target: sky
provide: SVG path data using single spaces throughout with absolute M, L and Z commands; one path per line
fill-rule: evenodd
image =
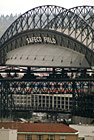
M 10 15 L 12 13 L 13 15 L 18 14 L 22 14 L 29 10 L 38 6 L 45 5 L 55 5 L 60 6 L 66 8 L 70 8 L 78 6 L 88 5 L 90 6 L 94 6 L 94 0 L 0 0 L 0 15 L 4 14 L 5 15 Z

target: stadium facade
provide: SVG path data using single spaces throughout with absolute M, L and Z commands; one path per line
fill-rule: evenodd
M 58 112 L 68 113 L 70 112 L 72 116 L 77 116 L 89 118 L 94 118 L 94 69 L 94 19 L 93 21 L 94 13 L 94 6 L 81 6 L 69 9 L 66 9 L 62 7 L 51 5 L 44 6 L 40 6 L 30 10 L 23 14 L 11 24 L 9 28 L 5 32 L 0 39 L 0 66 L 1 64 L 0 73 L 0 94 L 0 101 L 0 113 L 1 117 L 7 117 L 11 114 L 16 114 L 13 112 L 20 111 L 35 111 Z

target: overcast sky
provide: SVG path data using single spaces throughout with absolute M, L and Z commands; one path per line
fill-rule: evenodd
M 38 6 L 45 5 L 54 5 L 61 6 L 65 8 L 70 8 L 72 7 L 85 5 L 94 6 L 94 0 L 0 0 L 0 16 L 1 14 L 8 15 L 12 13 L 14 14 L 18 13 L 17 14 L 21 13 L 22 14 L 31 9 Z

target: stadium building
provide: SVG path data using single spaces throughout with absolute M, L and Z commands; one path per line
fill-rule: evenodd
M 76 116 L 94 119 L 94 70 L 94 10 L 94 6 L 80 6 L 68 9 L 62 7 L 51 5 L 46 5 L 44 6 L 40 6 L 32 9 L 23 14 L 13 22 L 10 26 L 5 32 L 0 39 L 0 96 L 0 117 L 7 117 L 11 114 L 12 115 L 19 111 L 33 111 L 56 112 L 69 113 L 73 116 Z

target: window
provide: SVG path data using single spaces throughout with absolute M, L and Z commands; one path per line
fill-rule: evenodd
M 37 138 L 37 140 L 43 140 L 43 136 L 42 135 L 38 135 Z
M 48 140 L 54 140 L 54 136 L 53 135 L 49 135 Z
M 26 135 L 25 138 L 25 140 L 32 140 L 32 135 Z
M 66 140 L 66 136 L 60 136 L 60 140 Z

